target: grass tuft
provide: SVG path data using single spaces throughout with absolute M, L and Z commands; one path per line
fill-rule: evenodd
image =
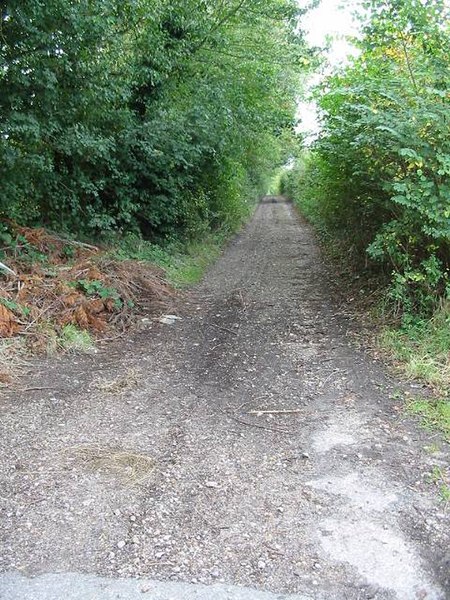
M 177 287 L 186 287 L 194 284 L 200 281 L 209 265 L 211 265 L 219 256 L 224 243 L 224 236 L 219 234 L 213 235 L 212 234 L 200 242 L 193 242 L 188 245 L 182 253 L 175 254 L 170 263 L 166 269 L 168 277 L 172 284 Z
M 430 474 L 430 482 L 436 484 L 438 487 L 440 496 L 442 501 L 447 505 L 450 501 L 450 488 L 448 474 L 443 468 L 435 464 Z
M 411 319 L 405 322 L 400 329 L 386 329 L 380 339 L 381 345 L 392 353 L 402 370 L 411 378 L 420 380 L 432 386 L 440 396 L 446 397 L 450 396 L 450 310 L 448 306 L 436 312 L 430 320 L 418 319 Z
M 435 398 L 416 398 L 408 404 L 409 411 L 421 416 L 424 425 L 429 429 L 435 429 L 441 431 L 450 442 L 450 307 L 444 306 L 430 319 L 409 318 L 404 320 L 402 327 L 398 329 L 386 329 L 380 337 L 381 346 L 391 354 L 397 362 L 399 369 L 411 379 L 419 380 L 432 387 L 435 393 Z
M 226 240 L 229 235 L 225 231 L 206 234 L 201 240 L 184 243 L 174 242 L 163 248 L 134 235 L 128 235 L 125 239 L 120 241 L 119 248 L 114 250 L 113 256 L 122 260 L 129 259 L 150 262 L 159 266 L 164 270 L 170 283 L 175 287 L 182 288 L 195 284 L 202 278 L 208 266 L 217 259 Z
M 155 461 L 150 457 L 146 455 L 117 448 L 104 447 L 97 445 L 86 445 L 66 449 L 65 454 L 89 469 L 93 471 L 108 475 L 113 475 L 129 485 L 137 485 L 142 484 L 150 477 L 154 470 L 155 466 Z
M 58 339 L 59 344 L 66 352 L 76 352 L 87 353 L 95 351 L 95 345 L 88 331 L 79 329 L 78 327 L 72 324 L 67 324 L 62 329 Z
M 415 398 L 409 402 L 408 407 L 409 412 L 421 416 L 423 425 L 428 429 L 432 430 L 436 429 L 441 431 L 444 435 L 445 439 L 450 443 L 450 401 L 447 399 L 440 399 L 432 398 L 428 399 L 422 398 Z
M 137 387 L 142 377 L 141 372 L 137 369 L 132 368 L 127 370 L 124 374 L 120 375 L 112 380 L 103 378 L 99 379 L 92 384 L 92 387 L 105 393 L 114 394 L 120 394 Z

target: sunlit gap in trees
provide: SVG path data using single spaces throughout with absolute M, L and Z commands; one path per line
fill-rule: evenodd
M 354 12 L 362 10 L 361 2 L 357 0 L 348 1 L 338 0 L 322 0 L 319 6 L 305 15 L 301 23 L 308 45 L 323 48 L 321 68 L 309 77 L 302 94 L 297 103 L 297 123 L 296 131 L 304 136 L 304 144 L 308 146 L 315 140 L 320 130 L 320 124 L 317 104 L 312 98 L 312 90 L 319 85 L 323 78 L 339 65 L 345 65 L 354 56 L 358 55 L 358 50 L 350 39 L 359 35 L 359 27 L 354 18 Z

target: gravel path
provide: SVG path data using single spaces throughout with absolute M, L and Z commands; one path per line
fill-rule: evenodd
M 93 356 L 38 362 L 22 384 L 27 393 L 11 392 L 0 398 L 2 420 L 0 494 L 1 555 L 0 596 L 1 600 L 69 600 L 150 598 L 154 600 L 329 599 L 429 600 L 450 598 L 449 512 L 429 477 L 434 468 L 448 465 L 445 447 L 405 416 L 399 396 L 406 391 L 421 392 L 396 381 L 351 341 L 351 324 L 332 296 L 313 236 L 287 202 L 265 200 L 247 227 L 229 246 L 201 284 L 169 310 L 183 318 L 172 325 L 153 323 L 150 328 Z

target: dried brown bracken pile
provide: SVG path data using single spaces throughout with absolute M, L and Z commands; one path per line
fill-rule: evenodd
M 63 239 L 42 229 L 20 227 L 9 223 L 15 237 L 14 245 L 2 249 L 5 264 L 15 272 L 16 277 L 0 269 L 0 338 L 26 337 L 28 347 L 38 351 L 46 346 L 45 339 L 49 331 L 58 333 L 65 326 L 71 324 L 96 336 L 115 330 L 122 332 L 130 326 L 138 315 L 149 314 L 159 311 L 174 293 L 164 276 L 162 269 L 148 263 L 128 260 L 120 261 L 111 258 L 105 251 L 93 246 Z

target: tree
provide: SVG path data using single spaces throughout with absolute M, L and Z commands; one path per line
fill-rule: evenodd
M 296 27 L 300 11 L 295 0 L 224 0 L 220 2 L 184 0 L 107 0 L 51 1 L 9 0 L 3 9 L 1 25 L 0 174 L 0 213 L 10 218 L 86 233 L 114 229 L 137 229 L 152 237 L 199 234 L 206 227 L 225 223 L 234 227 L 246 211 L 246 199 L 262 191 L 271 168 L 269 154 L 280 155 L 277 140 L 284 130 L 293 128 L 297 81 L 307 64 L 308 52 Z
M 426 311 L 432 310 L 439 298 L 449 294 L 450 242 L 450 142 L 449 112 L 450 90 L 450 23 L 448 5 L 442 0 L 371 0 L 365 4 L 369 17 L 363 29 L 364 36 L 360 42 L 360 54 L 349 67 L 339 71 L 325 81 L 318 93 L 318 100 L 323 112 L 323 131 L 315 147 L 307 175 L 310 188 L 308 193 L 317 197 L 316 209 L 329 230 L 342 239 L 351 239 L 361 260 L 370 257 L 373 267 L 378 263 L 391 278 L 390 295 L 400 309 Z

